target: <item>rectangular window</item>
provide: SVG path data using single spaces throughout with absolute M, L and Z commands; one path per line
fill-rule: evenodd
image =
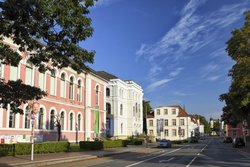
M 184 119 L 181 119 L 180 121 L 180 125 L 183 126 L 184 126 Z
M 169 133 L 167 129 L 165 129 L 164 132 L 165 137 L 169 136 Z
M 150 130 L 149 133 L 151 135 L 153 135 L 153 130 Z
M 176 109 L 172 109 L 172 115 L 176 115 Z
M 32 67 L 28 66 L 26 66 L 26 77 L 25 81 L 27 82 L 24 82 L 28 85 L 31 85 L 32 87 L 32 77 L 33 73 L 32 75 L 33 72 Z
M 149 120 L 149 126 L 151 126 L 152 128 L 153 124 L 153 120 Z
M 18 79 L 18 67 L 10 66 L 10 80 L 15 81 Z
M 55 95 L 55 94 L 56 88 L 55 90 L 56 84 L 56 80 L 55 71 L 51 71 L 50 85 L 50 93 L 51 95 Z
M 164 123 L 166 127 L 167 125 L 168 127 L 168 119 L 165 119 Z
M 172 119 L 172 125 L 175 126 L 176 126 L 176 119 Z
M 176 129 L 172 129 L 172 136 L 177 136 Z
M 160 115 L 160 109 L 157 109 L 157 115 Z
M 39 73 L 39 87 L 41 90 L 45 90 L 45 73 Z
M 168 109 L 164 109 L 164 114 L 167 115 L 168 115 Z

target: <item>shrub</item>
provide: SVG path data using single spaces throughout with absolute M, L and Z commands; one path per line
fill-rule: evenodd
M 11 144 L 0 144 L 0 156 L 15 155 L 14 152 L 15 145 Z
M 142 144 L 144 141 L 144 139 L 134 138 L 135 139 L 126 140 L 126 143 L 129 145 L 142 145 Z
M 80 148 L 86 150 L 99 150 L 103 149 L 103 142 L 101 141 L 80 141 Z
M 69 147 L 69 142 L 43 142 L 39 143 L 35 143 L 34 146 L 34 153 L 38 154 L 45 153 L 64 152 L 68 151 Z M 31 153 L 31 143 L 17 143 L 15 144 L 1 144 L 0 147 L 0 155 L 26 155 Z
M 174 140 L 170 142 L 173 144 L 179 144 L 188 143 L 188 140 Z
M 109 148 L 122 147 L 126 147 L 127 144 L 126 141 L 122 140 L 114 140 L 112 141 L 80 141 L 80 149 L 89 150 L 99 150 Z

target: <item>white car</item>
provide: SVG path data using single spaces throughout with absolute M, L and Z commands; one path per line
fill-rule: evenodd
M 171 148 L 171 141 L 166 139 L 162 139 L 162 140 L 157 141 L 157 147 L 162 147 Z

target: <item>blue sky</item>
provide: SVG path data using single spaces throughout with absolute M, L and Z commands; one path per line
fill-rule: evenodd
M 89 65 L 96 70 L 103 70 L 113 74 L 124 80 L 130 79 L 135 81 L 143 87 L 144 91 L 144 99 L 150 100 L 153 107 L 157 106 L 178 104 L 185 107 L 188 113 L 193 114 L 201 114 L 208 118 L 211 116 L 217 118 L 221 115 L 221 111 L 224 104 L 218 100 L 219 95 L 227 91 L 230 84 L 230 79 L 228 76 L 228 71 L 234 63 L 227 55 L 225 51 L 226 46 L 225 42 L 231 37 L 231 31 L 235 28 L 241 27 L 244 22 L 244 11 L 250 10 L 250 0 L 99 0 L 95 7 L 91 8 L 92 25 L 94 29 L 94 33 L 92 37 L 83 42 L 81 46 L 96 52 L 94 65 Z

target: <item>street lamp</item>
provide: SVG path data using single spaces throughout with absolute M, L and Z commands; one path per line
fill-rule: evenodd
M 146 147 L 148 147 L 148 141 L 147 128 L 147 103 L 148 105 L 150 101 L 145 101 L 145 114 L 146 112 L 145 119 L 146 119 L 145 123 L 145 127 L 146 141 Z
M 40 108 L 40 104 L 38 102 L 34 102 L 32 105 L 32 106 L 31 110 L 32 109 L 30 113 L 31 125 L 32 126 L 31 129 L 31 145 L 32 143 L 31 148 L 31 161 L 33 161 L 34 157 L 34 126 L 36 118 L 37 113 L 38 113 Z

